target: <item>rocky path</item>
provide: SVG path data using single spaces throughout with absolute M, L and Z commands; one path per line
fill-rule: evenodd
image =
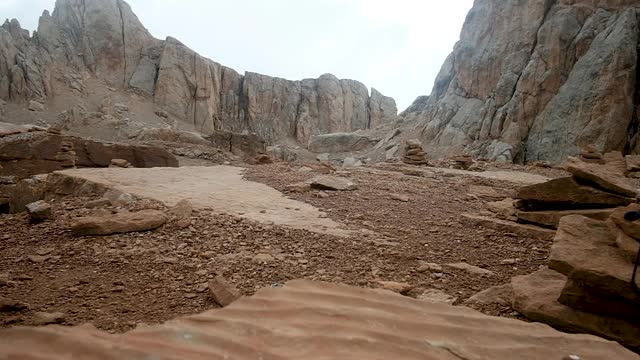
M 374 173 L 357 170 L 336 174 L 349 177 L 360 185 L 356 191 L 287 193 L 288 185 L 318 176 L 318 171 L 278 164 L 249 168 L 245 173 L 246 181 L 239 181 L 240 170 L 228 167 L 157 170 L 156 176 L 132 177 L 126 181 L 113 176 L 117 171 L 76 171 L 68 174 L 91 174 L 92 181 L 118 181 L 118 188 L 140 194 L 162 194 L 167 205 L 189 197 L 197 209 L 185 227 L 171 223 L 152 231 L 108 236 L 74 236 L 68 227 L 72 219 L 105 211 L 116 213 L 123 209 L 107 205 L 99 209 L 88 209 L 85 204 L 97 198 L 67 198 L 52 203 L 54 220 L 30 226 L 27 214 L 0 215 L 0 297 L 27 303 L 28 309 L 17 313 L 0 313 L 0 326 L 38 324 L 38 312 L 65 314 L 59 322 L 66 325 L 91 323 L 101 329 L 120 332 L 145 324 L 157 324 L 182 315 L 193 314 L 217 307 L 207 289 L 207 282 L 220 274 L 246 295 L 294 279 L 317 280 L 373 288 L 389 288 L 414 298 L 437 297 L 456 304 L 489 287 L 508 283 L 513 276 L 530 274 L 546 263 L 551 240 L 531 235 L 481 227 L 461 214 L 486 212 L 486 202 L 511 195 L 520 184 L 476 177 L 441 174 L 425 177 L 379 170 Z M 304 219 L 315 224 L 339 224 L 350 233 L 346 237 L 276 224 L 272 216 L 261 222 L 259 216 L 268 216 L 278 205 L 283 214 L 314 214 Z M 125 206 L 127 210 L 166 209 L 165 203 L 145 199 Z M 519 317 L 507 304 L 481 309 L 492 315 Z M 223 189 L 234 192 L 234 196 L 215 194 Z M 226 179 L 234 183 L 212 183 L 216 179 Z M 190 176 L 178 176 L 180 170 L 186 171 Z M 256 220 L 247 218 L 247 214 L 257 214 Z
M 350 232 L 340 229 L 338 223 L 326 218 L 322 212 L 308 204 L 290 199 L 271 187 L 255 182 L 244 180 L 242 174 L 243 168 L 227 166 L 214 166 L 208 167 L 155 168 L 149 169 L 132 168 L 128 169 L 109 168 L 99 169 L 75 169 L 62 171 L 57 174 L 64 176 L 79 179 L 132 194 L 138 197 L 157 200 L 170 207 L 184 199 L 189 200 L 196 209 L 208 209 L 268 224 L 275 224 L 345 237 Z

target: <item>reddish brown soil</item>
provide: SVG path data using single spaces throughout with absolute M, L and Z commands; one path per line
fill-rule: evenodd
M 119 332 L 144 324 L 160 323 L 181 315 L 197 313 L 217 306 L 204 286 L 208 279 L 220 273 L 247 295 L 262 287 L 279 285 L 291 279 L 303 278 L 371 287 L 377 287 L 376 280 L 406 282 L 415 287 L 408 295 L 416 296 L 429 288 L 437 288 L 459 298 L 458 303 L 491 286 L 507 283 L 512 276 L 531 273 L 547 262 L 549 242 L 477 227 L 460 216 L 465 212 L 478 213 L 484 210 L 487 200 L 468 194 L 471 185 L 491 186 L 508 196 L 518 185 L 470 177 L 438 175 L 428 179 L 391 172 L 372 173 L 368 170 L 354 170 L 348 175 L 360 184 L 359 191 L 321 194 L 316 191 L 288 196 L 320 207 L 331 218 L 353 229 L 368 229 L 376 234 L 361 232 L 349 239 L 256 223 L 226 215 L 203 211 L 194 214 L 191 227 L 180 229 L 172 223 L 150 232 L 102 237 L 74 237 L 68 229 L 70 218 L 95 212 L 82 207 L 90 199 L 69 198 L 54 202 L 55 220 L 30 226 L 26 214 L 0 215 L 0 274 L 9 272 L 10 282 L 0 286 L 0 296 L 28 303 L 31 310 L 19 313 L 0 313 L 0 326 L 30 325 L 35 311 L 66 313 L 65 325 L 91 323 L 99 328 Z M 250 168 L 247 172 L 248 179 L 265 183 L 283 191 L 288 184 L 306 180 L 318 174 L 299 172 L 283 163 Z M 445 267 L 441 275 L 418 271 L 421 261 L 440 264 L 466 262 L 494 271 L 495 276 L 481 276 Z M 493 315 L 514 316 L 512 308 L 488 308 L 483 310 Z M 147 201 L 134 204 L 133 208 L 164 208 L 159 204 Z M 253 259 L 258 254 L 270 254 L 274 260 L 266 263 Z M 411 201 L 405 202 L 391 199 L 392 194 L 407 195 Z M 34 262 L 28 256 L 45 254 L 45 262 Z M 518 258 L 517 265 L 501 265 L 501 260 Z

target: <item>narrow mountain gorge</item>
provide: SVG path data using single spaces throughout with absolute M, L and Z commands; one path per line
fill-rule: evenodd
M 443 66 L 429 98 L 421 97 L 404 113 L 412 135 L 421 138 L 430 157 L 439 158 L 464 153 L 492 160 L 524 162 L 543 160 L 557 163 L 591 145 L 601 152 L 616 150 L 638 154 L 638 45 L 640 37 L 640 2 L 632 0 L 477 0 L 467 18 L 459 41 Z
M 340 80 L 328 74 L 316 79 L 292 81 L 251 73 L 244 75 L 201 56 L 175 39 L 158 40 L 153 37 L 140 22 L 127 3 L 121 0 L 59 0 L 52 15 L 45 11 L 40 20 L 38 31 L 30 37 L 17 21 L 6 22 L 0 29 L 0 99 L 16 102 L 34 99 L 43 102 L 60 95 L 62 86 L 73 89 L 80 93 L 88 92 L 86 81 L 96 77 L 109 87 L 131 91 L 153 100 L 156 107 L 194 130 L 207 134 L 215 130 L 256 133 L 269 143 L 293 137 L 305 144 L 313 134 L 347 132 L 374 127 L 397 120 L 396 102 L 373 89 L 370 95 L 364 84 L 351 80 Z

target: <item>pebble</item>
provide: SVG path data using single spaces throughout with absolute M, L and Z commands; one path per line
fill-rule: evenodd
M 33 316 L 33 321 L 36 326 L 42 325 L 55 324 L 59 324 L 64 322 L 66 317 L 64 313 L 59 312 L 53 313 L 40 312 L 36 312 Z
M 185 298 L 189 299 L 193 299 L 197 297 L 198 296 L 194 293 L 187 293 L 186 295 L 185 293 Z

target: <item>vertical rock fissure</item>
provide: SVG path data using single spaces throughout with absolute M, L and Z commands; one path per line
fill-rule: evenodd
M 121 22 L 122 43 L 123 69 L 123 88 L 126 89 L 127 87 L 127 49 L 125 29 L 125 22 L 122 10 L 122 0 L 117 0 L 117 5 Z
M 197 54 L 194 53 L 193 62 L 194 85 L 193 100 L 193 124 L 197 131 L 198 130 L 197 117 L 197 106 L 198 98 L 197 100 L 198 90 L 198 83 L 197 62 Z
M 634 89 L 633 107 L 632 118 L 627 133 L 627 142 L 625 146 L 624 153 L 625 155 L 630 154 L 635 151 L 638 144 L 640 127 L 640 33 L 638 39 L 638 43 L 636 47 L 637 56 L 636 57 L 635 80 Z M 640 24 L 640 14 L 638 14 L 638 20 Z

